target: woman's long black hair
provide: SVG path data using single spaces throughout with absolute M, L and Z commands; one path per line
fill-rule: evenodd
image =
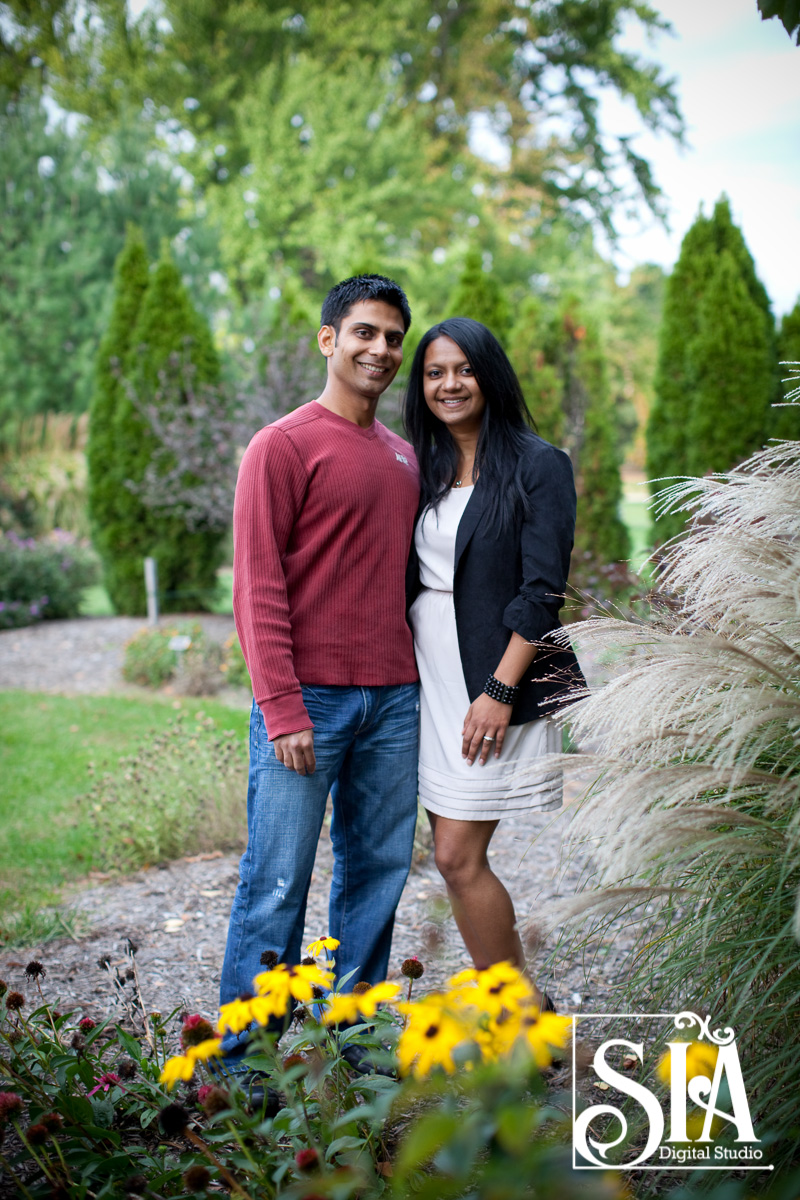
M 412 363 L 404 404 L 404 425 L 420 465 L 421 504 L 435 507 L 452 486 L 457 476 L 457 447 L 447 427 L 428 409 L 423 390 L 425 353 L 432 341 L 443 336 L 455 342 L 466 357 L 486 401 L 473 469 L 473 479 L 480 475 L 481 485 L 488 493 L 487 517 L 499 532 L 528 508 L 528 500 L 519 476 L 520 458 L 534 425 L 526 406 L 520 383 L 508 358 L 495 336 L 482 324 L 469 318 L 452 317 L 434 326 L 425 333 L 418 346 Z

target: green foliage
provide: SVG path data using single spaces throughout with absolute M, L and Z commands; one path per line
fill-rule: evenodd
M 44 619 L 77 617 L 84 588 L 94 582 L 97 576 L 97 560 L 89 547 L 79 544 L 72 535 L 56 529 L 47 539 L 21 538 L 13 533 L 0 534 L 0 629 L 28 625 Z
M 157 560 L 162 612 L 209 608 L 216 592 L 216 571 L 221 559 L 222 533 L 205 528 L 188 529 L 181 516 L 163 515 L 148 507 L 137 491 L 159 446 L 146 421 L 146 404 L 157 403 L 160 395 L 189 368 L 197 384 L 217 383 L 221 369 L 208 327 L 193 307 L 167 249 L 152 273 L 147 277 L 143 245 L 135 231 L 131 231 L 117 268 L 115 309 L 98 361 L 98 385 L 92 418 L 97 418 L 98 430 L 90 442 L 90 500 L 108 591 L 118 611 L 132 615 L 145 611 L 143 559 L 150 555 Z M 120 362 L 131 379 L 124 382 L 118 373 Z
M 789 363 L 800 364 L 800 300 L 793 310 L 783 318 L 778 336 L 777 352 L 780 363 Z M 774 438 L 800 440 L 800 407 L 795 404 L 792 408 L 777 407 L 773 410 L 770 435 Z M 789 376 L 790 368 L 782 365 L 779 370 L 782 378 L 783 402 L 787 400 L 789 393 L 797 388 L 797 379 Z
M 25 94 L 13 102 L 0 91 L 0 140 L 3 150 L 0 172 L 0 441 L 13 442 L 19 421 L 50 411 L 84 412 L 93 394 L 97 348 L 110 305 L 112 268 L 121 246 L 127 220 L 140 224 L 152 252 L 163 235 L 174 239 L 180 233 L 181 267 L 200 295 L 208 297 L 210 241 L 193 213 L 182 211 L 181 190 L 167 154 L 154 152 L 152 121 L 122 119 L 112 135 L 93 139 L 83 126 L 68 134 L 63 125 L 49 123 L 41 100 Z
M 63 934 L 61 919 L 73 920 L 67 911 L 41 911 L 57 902 L 63 885 L 83 877 L 93 867 L 98 865 L 96 836 L 84 804 L 76 802 L 87 791 L 87 772 L 117 774 L 120 757 L 141 753 L 174 715 L 173 705 L 159 697 L 145 700 L 131 697 L 78 695 L 66 697 L 17 691 L 0 692 L 0 755 L 2 759 L 2 787 L 0 791 L 0 822 L 4 832 L 0 844 L 0 944 L 35 944 L 39 938 L 27 935 L 36 925 L 43 934 L 48 926 L 52 936 Z M 178 702 L 190 721 L 195 720 L 201 737 L 214 738 L 201 729 L 204 717 L 213 716 L 218 729 L 235 728 L 244 754 L 247 743 L 248 709 L 229 710 L 210 698 L 201 702 L 185 699 Z M 129 791 L 129 803 L 134 807 L 140 800 Z
M 170 1056 L 176 1010 L 164 1017 L 145 1008 L 134 944 L 128 938 L 125 962 L 98 961 L 125 1012 L 124 1025 L 59 1011 L 47 994 L 46 965 L 34 959 L 25 966 L 21 992 L 15 979 L 0 986 L 0 1127 L 5 1135 L 0 1155 L 3 1172 L 16 1185 L 23 1176 L 25 1197 L 51 1197 L 57 1189 L 77 1200 L 93 1195 L 154 1193 L 166 1198 L 224 1190 L 226 1194 L 295 1200 L 325 1195 L 343 1200 L 377 1200 L 381 1196 L 491 1200 L 617 1200 L 621 1181 L 611 1169 L 600 1178 L 571 1169 L 566 1095 L 551 1107 L 531 1050 L 522 1044 L 498 1061 L 417 1082 L 375 1073 L 354 1074 L 344 1054 L 353 1050 L 392 1068 L 394 1046 L 403 1035 L 400 1017 L 382 1006 L 364 1022 L 333 1028 L 318 1023 L 308 981 L 326 979 L 318 967 L 305 964 L 288 974 L 282 964 L 259 975 L 257 984 L 280 1018 L 286 1011 L 286 981 L 298 999 L 298 1023 L 285 1030 L 281 1043 L 259 1023 L 251 1032 L 246 1062 L 263 1085 L 263 1100 L 255 1098 L 248 1077 L 218 1070 L 213 1025 L 199 1013 L 181 1013 L 180 1052 Z M 409 1006 L 431 1021 L 424 999 Z M 284 992 L 269 993 L 270 977 Z M 482 1014 L 476 1010 L 471 1023 L 476 1030 Z
M 772 19 L 777 16 L 783 25 L 787 33 L 790 37 L 797 31 L 797 39 L 796 44 L 800 45 L 800 3 L 796 0 L 757 0 L 762 20 Z
M 122 673 L 125 679 L 138 685 L 155 688 L 171 682 L 173 691 L 179 694 L 196 696 L 213 695 L 226 686 L 243 686 L 249 688 L 250 682 L 238 640 L 234 633 L 222 646 L 208 638 L 199 624 L 183 622 L 175 626 L 142 629 L 126 645 Z M 189 639 L 189 646 L 179 651 L 171 648 L 170 643 L 177 636 Z
M 119 371 L 130 355 L 133 333 L 148 284 L 148 262 L 142 233 L 136 226 L 129 226 L 125 244 L 115 264 L 114 301 L 110 321 L 97 355 L 95 388 L 90 409 L 87 453 L 89 510 L 94 543 L 103 564 L 106 587 L 115 604 L 122 598 L 119 555 L 120 538 L 124 537 L 126 509 L 131 497 L 124 489 L 124 475 L 120 477 L 116 422 L 126 398 Z
M 509 322 L 509 309 L 499 284 L 494 276 L 484 268 L 480 247 L 472 246 L 466 254 L 463 272 L 450 300 L 448 315 L 469 317 L 486 325 L 503 345 L 507 341 Z
M 705 287 L 698 310 L 698 332 L 691 351 L 694 370 L 694 393 L 686 430 L 686 466 L 689 474 L 702 475 L 709 471 L 722 471 L 741 460 L 762 443 L 770 417 L 769 405 L 773 395 L 773 362 L 774 348 L 770 324 L 764 310 L 751 297 L 731 251 L 723 250 L 716 258 L 713 272 Z
M 214 718 L 198 713 L 194 719 L 179 711 L 162 729 L 145 739 L 132 755 L 121 758 L 114 770 L 101 774 L 83 801 L 86 818 L 95 831 L 101 864 L 105 869 L 128 870 L 194 853 L 234 849 L 243 845 L 242 799 L 246 792 L 247 769 L 246 754 L 238 736 L 233 730 L 220 730 Z
M 653 403 L 647 430 L 647 471 L 654 492 L 664 487 L 663 479 L 726 469 L 764 442 L 769 422 L 768 405 L 778 397 L 775 366 L 774 327 L 768 296 L 756 275 L 754 264 L 740 231 L 732 221 L 728 201 L 723 196 L 708 219 L 701 213 L 685 236 L 675 268 L 667 283 Z M 670 512 L 655 519 L 659 539 L 675 536 L 683 527 L 682 515 Z M 724 429 L 731 435 L 729 450 L 725 453 Z
M 711 1027 L 736 1031 L 751 1114 L 778 1178 L 797 1161 L 797 1111 L 792 1099 L 800 1088 L 798 937 L 800 933 L 800 861 L 797 838 L 800 784 L 797 582 L 800 565 L 800 441 L 762 450 L 732 473 L 683 485 L 672 496 L 694 512 L 688 532 L 665 553 L 651 607 L 637 621 L 599 620 L 582 629 L 583 644 L 595 653 L 615 653 L 614 680 L 570 713 L 575 738 L 594 749 L 583 757 L 583 768 L 593 781 L 576 825 L 594 857 L 594 894 L 583 898 L 583 912 L 593 902 L 621 928 L 639 926 L 625 977 L 628 993 L 620 1011 L 677 1012 L 684 1008 L 713 1016 Z
M 595 325 L 587 320 L 575 298 L 569 298 L 546 320 L 540 306 L 534 300 L 524 306 L 511 337 L 512 361 L 520 374 L 529 408 L 541 435 L 569 452 L 577 480 L 578 510 L 572 576 L 574 586 L 596 596 L 605 596 L 631 584 L 626 571 L 608 570 L 609 564 L 622 563 L 629 554 L 628 533 L 620 515 L 622 496 L 619 441 L 615 424 L 614 406 L 609 395 L 606 357 Z

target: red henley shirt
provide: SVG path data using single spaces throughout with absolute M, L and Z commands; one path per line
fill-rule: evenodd
M 311 726 L 299 685 L 401 685 L 417 680 L 412 638 L 405 616 L 404 576 L 418 501 L 418 471 L 413 451 L 407 443 L 377 421 L 364 429 L 313 401 L 261 430 L 252 440 L 241 462 L 235 498 L 233 603 L 236 626 L 257 702 L 263 712 L 270 739 Z

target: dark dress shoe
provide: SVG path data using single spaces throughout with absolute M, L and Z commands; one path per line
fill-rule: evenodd
M 372 1052 L 369 1048 L 352 1043 L 341 1048 L 341 1056 L 353 1070 L 363 1075 L 375 1074 L 392 1078 L 397 1078 L 397 1072 L 394 1066 L 375 1063 Z

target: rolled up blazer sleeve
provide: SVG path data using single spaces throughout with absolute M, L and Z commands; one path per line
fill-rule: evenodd
M 503 612 L 503 624 L 530 642 L 538 642 L 559 626 L 558 614 L 564 602 L 576 517 L 576 495 L 572 467 L 567 453 L 548 445 L 546 453 L 537 455 L 535 465 L 526 459 L 522 465 L 521 478 L 529 500 L 529 510 L 524 518 L 521 531 L 521 560 L 523 581 L 518 593 Z

